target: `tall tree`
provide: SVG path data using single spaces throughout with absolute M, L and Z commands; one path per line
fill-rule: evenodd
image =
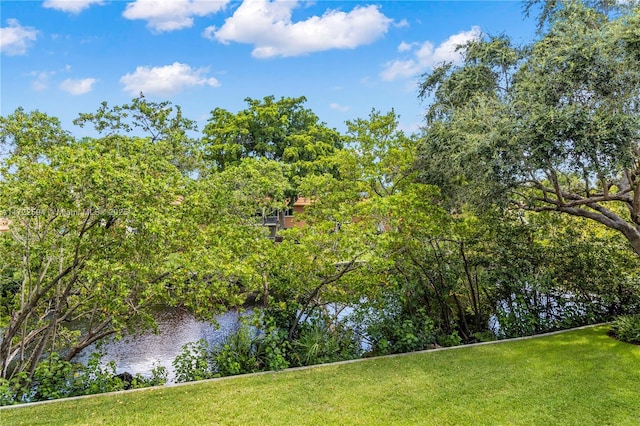
M 129 103 L 111 107 L 104 101 L 95 113 L 81 113 L 73 123 L 81 127 L 92 125 L 95 131 L 107 140 L 114 138 L 113 143 L 118 143 L 117 135 L 128 134 L 149 138 L 150 142 L 154 144 L 170 162 L 180 169 L 185 174 L 189 174 L 198 170 L 201 166 L 201 159 L 200 140 L 195 137 L 196 123 L 183 115 L 181 107 L 167 101 L 159 102 L 148 101 L 142 93 L 139 97 L 135 98 Z
M 152 308 L 159 303 L 193 305 L 185 294 L 209 294 L 198 301 L 200 310 L 212 315 L 215 309 L 235 301 L 235 290 L 217 280 L 205 280 L 202 269 L 211 266 L 197 257 L 202 255 L 202 216 L 193 208 L 198 192 L 175 156 L 168 155 L 167 148 L 175 143 L 178 152 L 184 152 L 181 146 L 186 129 L 173 120 L 165 121 L 139 101 L 134 107 L 107 111 L 103 108 L 97 115 L 82 117 L 110 129 L 104 137 L 76 140 L 60 128 L 58 120 L 41 113 L 25 113 L 21 110 L 0 119 L 0 142 L 6 155 L 0 160 L 0 215 L 10 220 L 9 231 L 0 235 L 0 378 L 9 378 L 18 374 L 33 375 L 36 363 L 43 354 L 58 350 L 69 360 L 85 347 L 107 336 L 139 331 L 153 325 Z M 133 122 L 154 133 L 156 137 L 128 136 L 122 122 L 131 111 L 138 109 L 157 118 L 145 123 L 147 115 L 132 118 Z
M 363 189 L 367 197 L 378 196 L 382 197 L 395 194 L 400 191 L 404 185 L 410 182 L 410 178 L 416 174 L 414 165 L 416 149 L 418 142 L 417 135 L 407 135 L 399 128 L 399 117 L 394 110 L 384 113 L 374 109 L 366 119 L 359 119 L 347 121 L 347 141 L 356 158 L 361 179 L 365 185 Z
M 204 129 L 205 159 L 209 161 L 214 169 L 223 170 L 231 165 L 238 164 L 242 158 L 255 157 L 281 161 L 292 165 L 292 172 L 297 175 L 303 175 L 318 169 L 323 170 L 322 159 L 342 147 L 342 141 L 339 133 L 325 124 L 309 109 L 304 107 L 305 97 L 276 99 L 272 96 L 267 96 L 263 100 L 245 99 L 249 107 L 235 114 L 221 108 L 214 109 L 208 122 Z
M 444 192 L 456 196 L 459 202 L 509 201 L 520 208 L 537 211 L 553 211 L 591 219 L 622 233 L 640 256 L 640 151 L 638 143 L 640 127 L 640 58 L 637 53 L 640 8 L 624 9 L 610 16 L 578 2 L 564 2 L 553 5 L 550 28 L 532 45 L 521 48 L 513 47 L 505 37 L 494 37 L 469 43 L 464 47 L 465 59 L 461 66 L 443 65 L 425 77 L 421 94 L 424 98 L 433 96 L 427 115 L 427 129 L 421 152 L 423 179 L 440 185 Z

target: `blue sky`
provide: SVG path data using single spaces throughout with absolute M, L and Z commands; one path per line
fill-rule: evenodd
M 80 112 L 94 112 L 103 100 L 113 105 L 124 104 L 142 91 L 147 99 L 158 101 L 168 100 L 182 107 L 187 117 L 197 120 L 201 129 L 213 108 L 219 107 L 235 112 L 245 108 L 244 98 L 260 99 L 266 96 L 306 96 L 307 105 L 328 125 L 342 131 L 346 120 L 366 117 L 373 107 L 385 112 L 393 108 L 401 117 L 401 127 L 409 132 L 420 126 L 426 105 L 417 99 L 417 83 L 421 75 L 440 62 L 458 60 L 455 45 L 482 34 L 507 34 L 520 44 L 534 38 L 535 23 L 532 18 L 525 19 L 520 1 L 314 1 L 138 0 L 133 2 L 97 0 L 0 1 L 0 5 L 0 115 L 8 115 L 20 106 L 29 111 L 37 109 L 61 119 L 64 126 L 80 137 L 88 131 L 75 129 L 71 122 Z

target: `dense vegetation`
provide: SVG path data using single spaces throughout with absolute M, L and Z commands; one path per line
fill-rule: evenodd
M 80 351 L 98 340 L 153 329 L 156 306 L 179 306 L 206 320 L 223 311 L 250 305 L 261 308 L 219 348 L 194 341 L 175 362 L 178 380 L 189 380 L 526 335 L 603 321 L 640 311 L 640 152 L 638 148 L 640 77 L 640 9 L 627 2 L 605 10 L 574 2 L 546 7 L 539 39 L 528 47 L 514 47 L 506 37 L 486 37 L 465 45 L 462 65 L 445 64 L 424 77 L 420 95 L 430 100 L 423 131 L 409 135 L 399 129 L 396 113 L 373 110 L 368 117 L 347 121 L 345 135 L 329 128 L 298 98 L 247 99 L 247 109 L 234 113 L 216 107 L 202 132 L 173 104 L 138 98 L 118 107 L 103 103 L 95 113 L 81 113 L 74 124 L 93 128 L 95 136 L 77 139 L 51 115 L 19 109 L 0 120 L 0 216 L 10 219 L 10 231 L 0 235 L 0 402 L 9 403 L 99 391 L 103 388 L 70 378 L 98 376 L 71 363 Z M 297 218 L 304 226 L 280 229 L 272 239 L 263 218 L 289 209 L 299 196 L 311 202 Z M 136 385 L 162 381 L 157 378 L 136 380 Z

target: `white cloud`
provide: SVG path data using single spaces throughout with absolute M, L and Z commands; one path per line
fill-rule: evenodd
M 103 0 L 45 0 L 42 7 L 54 9 L 74 14 L 77 14 L 93 5 L 102 5 L 104 4 Z
M 207 39 L 211 40 L 215 40 L 215 32 L 217 31 L 217 27 L 215 26 L 209 26 L 202 32 L 202 36 Z
M 481 28 L 475 25 L 471 30 L 461 32 L 451 36 L 445 41 L 435 48 L 433 43 L 428 41 L 418 45 L 417 49 L 413 50 L 413 46 L 403 42 L 397 49 L 402 52 L 409 51 L 413 51 L 413 57 L 408 59 L 399 59 L 385 63 L 383 70 L 380 75 L 383 80 L 390 81 L 399 78 L 410 78 L 422 73 L 435 66 L 446 62 L 459 63 L 462 59 L 462 52 L 456 50 L 457 46 L 462 45 L 469 41 L 480 38 L 481 34 Z
M 337 103 L 331 103 L 330 106 L 330 108 L 341 112 L 346 112 L 350 110 L 350 107 L 348 106 L 344 106 Z
M 32 88 L 36 91 L 43 91 L 49 87 L 49 78 L 57 73 L 54 71 L 35 71 L 28 73 L 29 76 L 36 77 L 32 83 Z
M 156 32 L 172 31 L 191 27 L 193 24 L 193 16 L 205 16 L 222 10 L 230 0 L 136 0 L 135 2 L 127 4 L 126 8 L 122 15 L 127 19 L 134 20 L 138 19 L 147 21 L 147 26 L 152 30 Z
M 48 76 L 45 74 L 41 74 L 37 76 L 37 78 L 32 82 L 32 86 L 33 90 L 38 91 L 42 91 L 48 88 Z
M 176 62 L 171 65 L 163 66 L 153 68 L 142 66 L 137 67 L 135 73 L 128 73 L 121 78 L 120 82 L 125 85 L 124 90 L 129 94 L 135 96 L 141 92 L 152 95 L 168 95 L 176 93 L 190 87 L 208 85 L 214 87 L 219 86 L 219 82 L 215 78 L 203 76 L 207 72 L 207 68 L 193 69 L 188 65 Z
M 252 55 L 259 58 L 267 58 L 277 56 L 295 56 L 332 49 L 351 49 L 373 42 L 387 32 L 389 27 L 393 21 L 380 12 L 377 6 L 357 6 L 348 13 L 337 10 L 328 10 L 321 16 L 312 16 L 304 21 L 292 22 L 292 10 L 299 5 L 297 1 L 245 0 L 231 17 L 227 19 L 221 28 L 210 27 L 202 34 L 206 37 L 224 43 L 235 42 L 246 43 L 255 45 Z
M 33 90 L 38 91 L 43 91 L 49 88 L 50 82 L 52 78 L 59 73 L 67 73 L 71 71 L 71 65 L 67 64 L 63 68 L 56 70 L 33 71 L 26 73 L 27 76 L 34 77 L 31 85 Z
M 80 95 L 85 94 L 91 91 L 93 87 L 97 80 L 93 78 L 88 78 L 84 79 L 67 79 L 60 83 L 59 88 L 64 91 L 73 95 Z
M 25 27 L 20 25 L 17 19 L 8 19 L 7 22 L 8 26 L 0 28 L 0 52 L 10 55 L 25 55 L 32 42 L 37 39 L 38 31 L 31 27 Z
M 407 43 L 403 41 L 398 47 L 398 52 L 405 52 L 410 50 L 413 48 L 413 44 Z

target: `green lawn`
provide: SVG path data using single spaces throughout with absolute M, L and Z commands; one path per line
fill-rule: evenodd
M 0 410 L 0 425 L 70 424 L 130 425 L 298 425 L 311 424 L 372 425 L 376 424 L 481 425 L 518 424 L 541 425 L 640 425 L 640 347 L 615 341 L 606 335 L 607 327 L 601 326 L 532 339 L 403 356 L 372 359 L 356 363 L 198 383 L 187 386 L 158 388 L 41 405 Z

